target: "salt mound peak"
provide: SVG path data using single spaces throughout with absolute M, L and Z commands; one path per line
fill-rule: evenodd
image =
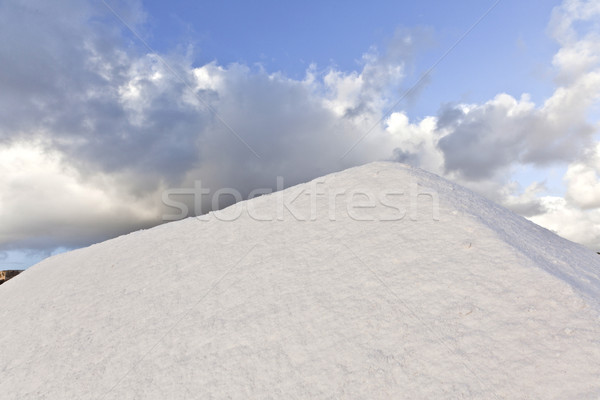
M 425 171 L 396 163 L 374 163 L 328 175 L 295 187 L 239 203 L 220 212 L 159 226 L 47 259 L 0 287 L 0 341 L 6 345 L 0 358 L 0 392 L 5 399 L 326 398 L 598 398 L 600 394 L 600 302 L 600 258 L 595 253 L 559 237 L 468 190 Z

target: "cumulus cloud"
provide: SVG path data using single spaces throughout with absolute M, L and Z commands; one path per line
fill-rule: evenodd
M 553 94 L 540 105 L 534 104 L 525 93 L 518 99 L 503 93 L 482 104 L 448 104 L 443 106 L 437 116 L 436 128 L 432 134 L 442 155 L 444 173 L 452 178 L 542 225 L 550 228 L 563 236 L 600 250 L 600 238 L 598 233 L 600 198 L 600 167 L 597 139 L 598 125 L 590 111 L 600 102 L 600 27 L 598 23 L 600 12 L 599 2 L 568 0 L 554 9 L 548 31 L 560 46 L 552 61 L 556 71 L 555 80 L 557 87 Z M 551 165 L 569 165 L 564 178 L 566 193 L 564 198 L 546 195 L 543 183 L 535 182 L 523 190 L 510 176 L 526 164 L 542 168 Z
M 375 46 L 362 56 L 362 70 L 348 73 L 332 69 L 323 77 L 325 105 L 340 116 L 365 118 L 371 114 L 379 115 L 383 109 L 390 106 L 389 102 L 397 98 L 404 79 L 410 70 L 416 53 L 427 47 L 431 41 L 431 32 L 425 28 L 416 28 L 412 31 L 400 28 L 381 53 Z M 412 90 L 413 95 L 418 91 Z
M 0 34 L 7 39 L 0 43 L 0 57 L 6 61 L 0 71 L 0 117 L 1 187 L 4 194 L 1 213 L 4 219 L 0 248 L 51 248 L 55 246 L 76 247 L 137 228 L 159 223 L 162 212 L 159 193 L 167 187 L 192 187 L 198 179 L 208 188 L 233 187 L 245 194 L 258 187 L 275 188 L 277 176 L 284 176 L 289 185 L 353 165 L 391 156 L 394 139 L 383 127 L 375 129 L 358 151 L 341 160 L 342 153 L 374 122 L 382 118 L 382 109 L 393 97 L 405 75 L 417 43 L 409 32 L 401 32 L 381 51 L 373 47 L 363 57 L 358 71 L 343 72 L 332 68 L 319 72 L 314 68 L 308 70 L 305 79 L 299 80 L 240 64 L 224 66 L 214 62 L 194 68 L 186 55 L 169 57 L 145 51 L 102 3 L 72 1 L 54 5 L 33 1 L 0 3 Z M 114 10 L 131 26 L 143 30 L 143 13 L 138 2 L 129 2 Z
M 406 115 L 401 112 L 395 112 L 390 115 L 386 122 L 386 130 L 391 134 L 394 141 L 394 146 L 392 160 L 420 167 L 436 173 L 442 173 L 443 157 L 442 152 L 437 149 L 437 136 L 436 131 L 437 119 L 434 117 L 427 117 L 416 123 L 411 123 Z
M 501 94 L 481 105 L 447 105 L 439 112 L 438 127 L 441 137 L 439 147 L 444 153 L 446 172 L 455 172 L 469 180 L 489 179 L 516 163 L 542 166 L 557 162 L 571 162 L 582 156 L 584 151 L 592 145 L 595 127 L 586 120 L 588 109 L 600 99 L 600 54 L 598 33 L 593 30 L 581 33 L 574 27 L 578 23 L 595 21 L 600 15 L 600 10 L 596 2 L 567 1 L 554 10 L 550 27 L 553 36 L 561 46 L 553 61 L 557 69 L 557 81 L 559 85 L 553 95 L 538 107 L 525 94 L 518 100 L 507 94 Z
M 503 186 L 499 192 L 500 196 L 497 200 L 510 210 L 525 217 L 532 217 L 543 214 L 547 211 L 543 201 L 539 196 L 547 190 L 543 183 L 535 182 L 526 187 L 523 191 L 519 190 L 520 185 L 516 182 L 513 181 Z
M 568 162 L 580 157 L 584 149 L 592 144 L 594 127 L 585 121 L 585 115 L 600 89 L 600 75 L 593 75 L 585 82 L 581 82 L 569 88 L 559 88 L 543 106 L 538 108 L 525 96 L 518 100 L 507 94 L 501 94 L 482 105 L 454 107 L 450 110 L 443 110 L 444 123 L 437 126 L 443 136 L 439 142 L 439 147 L 444 152 L 446 172 L 458 172 L 467 179 L 492 179 L 496 173 L 515 163 L 539 165 L 544 166 L 558 161 Z M 453 115 L 453 119 L 449 121 L 449 115 Z
M 582 209 L 589 209 L 600 208 L 600 144 L 597 144 L 583 159 L 573 163 L 569 166 L 564 178 L 567 186 L 566 200 L 570 203 Z
M 0 228 L 0 251 L 15 249 L 35 249 L 46 251 L 61 247 L 73 248 L 103 240 L 138 229 L 159 223 L 157 204 L 149 199 L 136 197 L 119 189 L 118 177 L 101 174 L 85 178 L 75 169 L 63 162 L 61 152 L 46 150 L 42 144 L 30 142 L 14 142 L 10 145 L 0 148 L 0 217 L 3 222 Z
M 562 236 L 568 239 L 586 246 L 600 252 L 600 209 L 587 210 L 583 210 L 570 203 L 564 198 L 553 196 L 547 196 L 542 198 L 542 202 L 546 211 L 542 214 L 529 218 L 534 222 L 549 229 Z

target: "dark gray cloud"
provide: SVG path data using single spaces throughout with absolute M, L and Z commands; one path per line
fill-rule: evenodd
M 537 108 L 526 99 L 517 100 L 508 95 L 500 95 L 483 105 L 471 106 L 446 106 L 439 112 L 438 130 L 442 136 L 437 145 L 444 154 L 446 172 L 457 172 L 466 179 L 476 180 L 489 179 L 513 164 L 531 164 L 541 166 L 559 162 L 571 162 L 582 156 L 584 150 L 593 143 L 594 126 L 586 122 L 585 113 L 593 102 L 593 93 L 587 85 L 578 84 L 556 92 L 542 108 Z M 570 91 L 566 97 L 564 91 Z
M 321 81 L 313 85 L 238 65 L 223 68 L 215 65 L 200 67 L 210 82 L 197 82 L 196 71 L 185 58 L 169 58 L 164 65 L 162 57 L 144 53 L 135 39 L 123 34 L 125 29 L 104 6 L 75 2 L 55 7 L 32 2 L 28 5 L 3 4 L 2 36 L 17 39 L 0 43 L 0 56 L 8 61 L 0 73 L 0 80 L 7 88 L 0 96 L 2 107 L 0 135 L 5 141 L 25 137 L 44 136 L 46 145 L 63 153 L 67 161 L 84 173 L 92 174 L 97 172 L 139 175 L 127 189 L 139 193 L 154 191 L 162 181 L 172 185 L 181 184 L 189 171 L 212 169 L 209 179 L 225 184 L 253 186 L 266 176 L 287 174 L 293 182 L 370 159 L 365 150 L 343 162 L 338 162 L 337 153 L 360 135 L 362 127 L 348 118 L 341 118 L 323 103 L 324 92 L 336 89 L 336 84 L 325 87 Z M 410 59 L 414 46 L 406 34 L 390 42 L 389 48 L 380 55 L 373 51 L 365 56 L 363 70 L 357 75 L 363 83 L 356 93 L 356 109 L 361 119 L 371 115 L 377 117 L 384 92 L 398 85 L 404 76 L 405 58 Z M 139 5 L 117 10 L 129 23 Z M 236 135 L 249 144 L 251 149 L 242 144 Z M 311 162 L 305 162 L 306 154 L 311 154 Z M 67 14 L 61 14 L 62 8 L 68 8 Z M 348 75 L 339 73 L 341 79 Z
M 507 205 L 507 208 L 516 213 L 522 216 L 527 217 L 531 217 L 535 216 L 540 215 L 546 212 L 547 210 L 539 199 L 537 199 L 526 203 L 522 203 Z
M 15 133 L 25 134 L 62 119 L 68 131 L 72 131 L 78 122 L 76 118 L 68 118 L 70 108 L 79 102 L 87 100 L 92 90 L 108 86 L 109 80 L 125 73 L 126 64 L 113 62 L 102 64 L 102 59 L 118 60 L 123 40 L 119 29 L 112 24 L 101 23 L 100 19 L 109 18 L 106 8 L 99 3 L 72 1 L 64 1 L 59 5 L 38 1 L 22 1 L 18 2 L 1 2 L 0 7 L 0 33 L 3 39 L 0 45 L 0 56 L 4 62 L 0 74 L 0 81 L 3 90 L 0 98 L 2 123 L 0 134 L 3 138 L 14 137 Z M 127 14 L 127 9 L 121 8 L 122 12 Z
M 420 165 L 420 159 L 419 154 L 403 150 L 400 148 L 395 148 L 393 151 L 393 155 L 390 161 L 393 161 L 410 165 L 416 166 Z
M 506 123 L 506 109 L 490 106 L 475 110 L 467 113 L 459 108 L 446 109 L 441 111 L 442 124 L 438 125 L 438 129 L 450 128 L 452 132 L 441 138 L 438 145 L 444 154 L 446 172 L 458 171 L 467 179 L 477 180 L 493 177 L 494 173 L 498 168 L 506 166 L 517 160 L 520 136 L 515 134 Z
M 108 9 L 102 3 L 64 2 L 59 6 L 41 2 L 2 2 L 0 29 L 1 37 L 10 39 L 0 42 L 0 57 L 3 61 L 3 67 L 0 71 L 0 83 L 3 89 L 0 95 L 0 136 L 4 142 L 26 137 L 45 137 L 48 145 L 67 154 L 69 162 L 76 164 L 83 170 L 112 172 L 130 170 L 173 182 L 183 173 L 198 161 L 197 141 L 198 133 L 206 128 L 212 117 L 207 111 L 181 101 L 188 87 L 174 76 L 166 74 L 160 85 L 144 76 L 138 77 L 139 72 L 158 71 L 161 67 L 154 57 L 142 54 L 136 46 L 127 46 L 128 40 L 124 39 L 122 27 Z M 140 110 L 132 110 L 123 101 L 123 92 L 134 78 L 140 93 Z M 127 3 L 127 7 L 117 8 L 118 13 L 135 25 L 139 7 L 136 3 Z M 189 71 L 183 71 L 183 77 L 189 75 Z

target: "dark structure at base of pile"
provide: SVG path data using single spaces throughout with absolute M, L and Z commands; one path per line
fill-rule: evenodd
M 7 281 L 16 276 L 22 272 L 22 270 L 3 270 L 1 271 L 0 272 L 0 285 Z

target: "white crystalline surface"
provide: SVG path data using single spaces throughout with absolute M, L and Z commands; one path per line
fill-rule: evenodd
M 45 260 L 0 287 L 0 399 L 302 399 L 311 398 L 384 399 L 600 399 L 600 255 L 561 238 L 459 186 L 424 171 L 393 163 L 374 163 L 337 173 L 270 195 L 262 196 L 199 219 L 191 218 L 131 234 Z M 436 217 L 435 199 L 440 200 Z

